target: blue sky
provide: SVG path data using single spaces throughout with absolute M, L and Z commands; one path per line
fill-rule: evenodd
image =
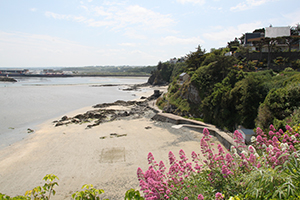
M 0 67 L 61 67 L 103 65 L 155 65 L 160 61 L 165 61 L 171 58 L 184 56 L 200 45 L 208 51 L 212 48 L 226 47 L 228 41 L 230 41 L 246 32 L 251 32 L 255 29 L 270 26 L 293 26 L 300 22 L 300 0 L 294 0 L 166 0 L 122 0 L 116 1 L 94 0 L 0 0 Z

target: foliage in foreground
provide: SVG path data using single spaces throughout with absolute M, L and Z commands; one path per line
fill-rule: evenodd
M 46 181 L 46 182 L 43 187 L 39 186 L 38 186 L 31 190 L 27 191 L 26 190 L 25 196 L 21 196 L 11 197 L 7 195 L 0 193 L 0 200 L 32 200 L 30 199 L 37 200 L 49 200 L 52 194 L 53 197 L 56 193 L 55 189 L 54 191 L 54 186 L 58 186 L 56 179 L 58 180 L 58 177 L 52 174 L 48 174 L 42 179 Z M 82 186 L 82 190 L 78 191 L 73 194 L 71 199 L 78 200 L 97 200 L 104 199 L 99 196 L 105 191 L 101 189 L 97 189 L 91 184 L 86 184 Z M 144 198 L 140 196 L 140 192 L 133 189 L 129 189 L 125 194 L 125 196 L 124 200 L 143 200 Z M 105 199 L 103 200 L 107 200 L 109 199 Z
M 235 141 L 238 145 L 238 148 L 232 147 L 230 153 L 223 149 L 221 145 L 217 145 L 218 153 L 212 153 L 213 145 L 210 141 L 210 136 L 208 130 L 204 129 L 201 141 L 201 152 L 204 156 L 206 160 L 202 161 L 196 153 L 192 152 L 192 160 L 190 163 L 183 150 L 179 151 L 179 159 L 177 160 L 172 152 L 169 152 L 169 170 L 161 160 L 158 164 L 155 160 L 151 152 L 148 156 L 148 162 L 150 166 L 144 173 L 139 167 L 137 173 L 141 189 L 144 193 L 146 200 L 171 199 L 228 199 L 232 200 L 237 199 L 300 199 L 300 157 L 299 144 L 300 140 L 299 133 L 295 132 L 287 125 L 285 133 L 280 128 L 277 132 L 272 124 L 269 133 L 265 133 L 259 128 L 257 128 L 257 137 L 252 138 L 253 145 L 246 147 L 243 141 L 242 135 L 236 130 L 234 134 Z

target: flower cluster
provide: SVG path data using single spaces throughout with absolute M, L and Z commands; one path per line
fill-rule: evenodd
M 292 127 L 286 126 L 287 132 L 281 130 L 277 131 L 271 124 L 269 133 L 265 134 L 260 128 L 257 128 L 257 137 L 252 138 L 252 145 L 246 146 L 242 134 L 237 131 L 234 132 L 234 138 L 237 145 L 231 147 L 230 152 L 219 144 L 216 151 L 211 147 L 215 144 L 210 142 L 211 137 L 207 128 L 203 129 L 203 136 L 200 142 L 201 152 L 205 159 L 201 160 L 199 154 L 192 152 L 191 157 L 192 159 L 190 163 L 183 150 L 179 150 L 179 160 L 170 150 L 169 155 L 169 171 L 161 160 L 158 165 L 151 152 L 148 155 L 148 160 L 149 168 L 144 172 L 138 167 L 137 174 L 141 189 L 144 193 L 145 200 L 170 199 L 168 198 L 198 199 L 203 200 L 207 195 L 210 199 L 213 196 L 217 200 L 228 198 L 244 192 L 247 188 L 244 178 L 254 172 L 262 168 L 273 169 L 277 166 L 281 167 L 293 154 L 294 158 L 297 154 L 296 151 L 299 147 L 300 138 L 298 133 L 293 132 Z M 204 165 L 199 164 L 204 162 Z
M 273 125 L 270 125 L 270 130 L 268 134 L 266 134 L 259 128 L 258 127 L 256 131 L 257 133 L 257 137 L 252 137 L 252 141 L 254 145 L 261 152 L 262 156 L 262 160 L 265 164 L 274 168 L 277 166 L 283 165 L 284 162 L 288 160 L 290 155 L 294 152 L 296 151 L 296 150 L 295 146 L 299 144 L 300 140 L 299 134 L 297 133 L 293 133 L 293 132 L 292 128 L 288 125 L 286 127 L 287 132 L 285 132 L 281 129 L 277 132 Z

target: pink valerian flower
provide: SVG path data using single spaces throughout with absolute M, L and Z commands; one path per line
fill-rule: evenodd
M 137 170 L 137 174 L 139 182 L 141 180 L 144 180 L 144 174 L 141 168 L 139 167 Z
M 235 131 L 234 132 L 234 137 L 233 137 L 235 140 L 235 142 L 240 144 L 241 142 L 243 144 L 244 143 L 244 139 L 242 134 L 237 130 Z
M 226 157 L 226 162 L 229 164 L 231 164 L 233 160 L 233 156 L 232 158 L 231 154 L 227 153 L 225 159 Z
M 148 164 L 152 164 L 154 159 L 154 157 L 152 153 L 150 151 L 148 154 L 148 159 L 147 157 L 148 161 Z
M 259 143 L 262 143 L 263 141 L 262 137 L 259 135 L 256 137 L 256 141 Z
M 256 132 L 257 135 L 264 135 L 263 130 L 262 132 L 262 128 L 261 130 L 259 127 L 257 127 Z
M 185 153 L 181 148 L 179 152 L 180 158 L 181 160 L 186 161 L 187 159 Z
M 256 153 L 256 152 L 255 148 L 251 145 L 250 146 L 249 144 L 248 149 L 250 152 L 251 153 Z
M 195 161 L 195 163 L 198 163 L 198 156 L 193 150 L 191 154 L 192 158 L 192 161 Z
M 209 132 L 207 128 L 204 128 L 203 131 L 204 136 L 209 136 L 210 133 Z
M 224 198 L 222 194 L 222 193 L 217 192 L 215 195 L 215 200 L 222 200 Z
M 169 161 L 171 166 L 176 160 L 176 159 L 172 151 L 170 151 L 168 157 L 169 155 Z
M 271 124 L 269 128 L 271 131 L 276 131 L 276 130 L 272 124 Z
M 159 165 L 159 169 L 162 173 L 165 172 L 166 168 L 163 162 L 164 161 L 160 161 Z
M 199 200 L 204 200 L 204 198 L 202 194 L 199 194 L 197 198 Z
M 224 164 L 222 167 L 222 171 L 221 172 L 224 176 L 222 177 L 226 178 L 229 176 L 227 175 L 233 174 Z
M 272 131 L 269 131 L 269 136 L 272 137 L 276 134 Z
M 222 146 L 223 145 L 218 144 L 219 155 L 224 154 L 225 154 L 225 152 Z
M 286 127 L 286 131 L 287 130 L 290 132 L 292 132 L 292 128 L 288 125 L 286 125 L 285 129 Z

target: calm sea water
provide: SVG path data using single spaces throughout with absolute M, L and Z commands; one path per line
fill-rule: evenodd
M 49 119 L 55 118 L 59 119 L 63 115 L 67 113 L 80 108 L 94 105 L 100 103 L 109 102 L 113 102 L 117 100 L 131 100 L 135 98 L 134 93 L 122 91 L 123 86 L 96 87 L 92 87 L 93 85 L 114 84 L 135 84 L 147 82 L 147 78 L 104 77 L 81 77 L 59 78 L 29 78 L 19 78 L 17 83 L 0 82 L 0 149 L 20 140 L 28 135 L 27 128 L 34 129 L 35 126 Z

